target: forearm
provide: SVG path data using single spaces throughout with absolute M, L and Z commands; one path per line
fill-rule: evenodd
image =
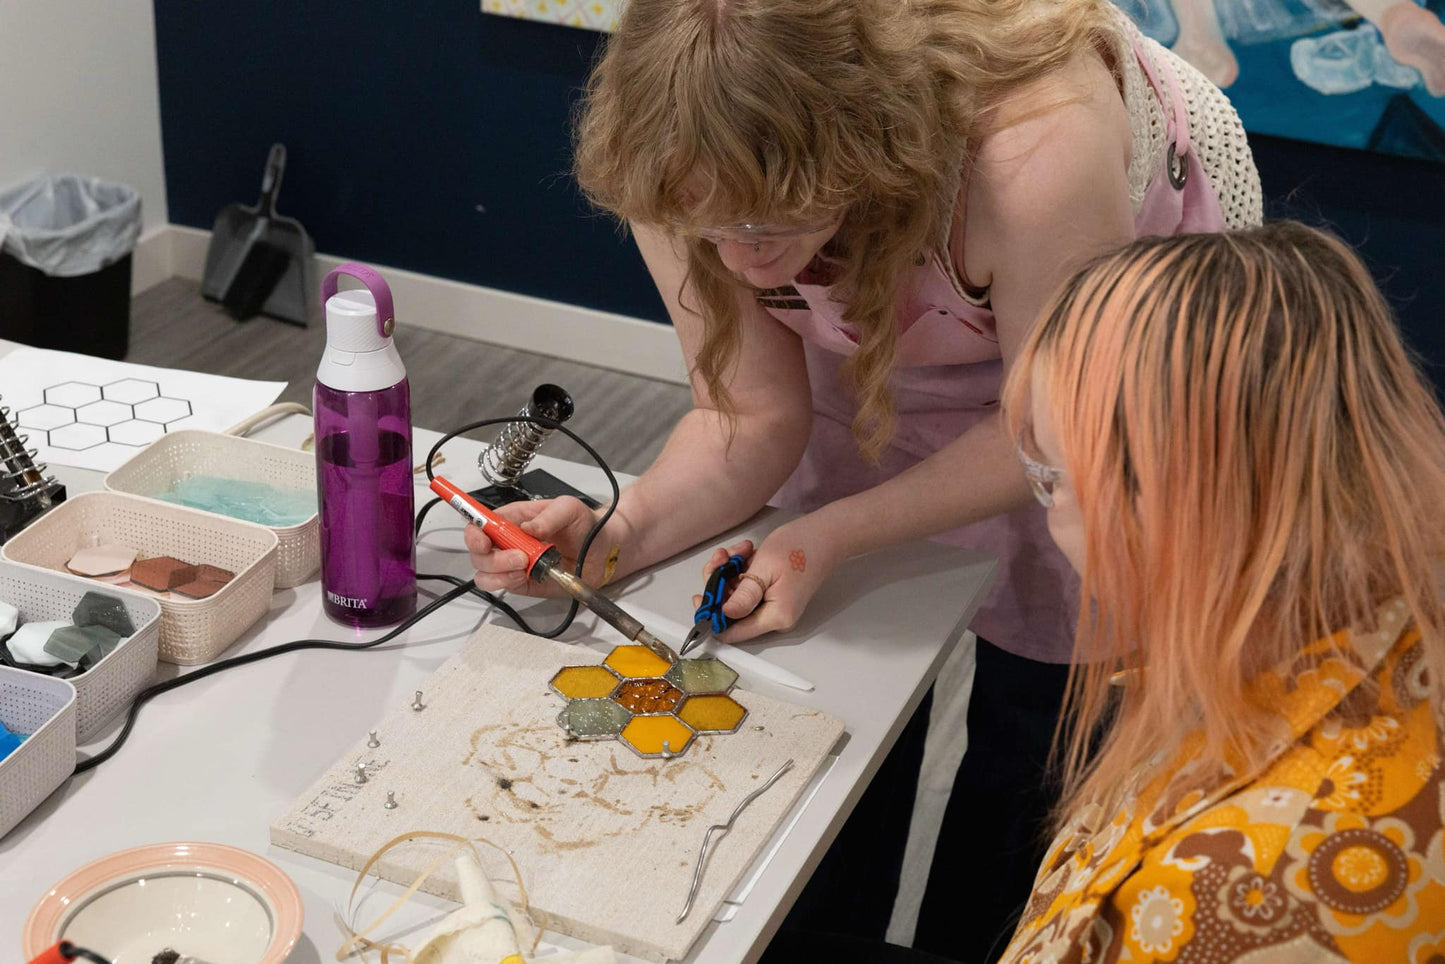
M 731 439 L 729 426 L 715 410 L 695 407 L 679 422 L 658 458 L 648 470 L 623 491 L 616 511 L 595 546 L 604 556 L 612 545 L 620 548 L 613 579 L 644 568 L 746 520 L 763 507 L 796 467 L 810 432 L 809 420 L 772 415 L 739 413 Z
M 932 537 L 1025 505 L 1032 499 L 1012 442 L 1005 431 L 997 414 L 980 422 L 945 447 L 894 478 L 858 494 L 831 503 L 812 514 L 812 523 L 835 540 L 842 559 L 910 540 Z

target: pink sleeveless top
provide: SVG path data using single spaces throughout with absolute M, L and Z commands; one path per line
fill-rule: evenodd
M 850 430 L 857 403 L 840 369 L 857 345 L 856 334 L 843 319 L 844 306 L 832 300 L 829 288 L 805 272 L 791 287 L 758 292 L 758 301 L 774 317 L 803 338 L 815 413 L 810 441 L 800 465 L 771 501 L 784 508 L 805 511 L 880 484 L 932 454 L 996 411 L 1002 376 L 1002 363 L 986 291 L 970 291 L 956 274 L 946 253 L 936 252 L 907 278 L 897 295 L 898 344 L 896 366 L 890 382 L 897 413 L 895 435 L 876 468 L 862 461 Z M 978 635 L 1016 655 L 1043 662 L 1064 663 L 1071 659 L 1078 581 L 1047 533 L 1045 509 L 1032 502 L 1026 507 L 939 535 L 936 540 L 981 551 L 1000 558 L 995 584 L 971 625 Z M 1189 150 L 1189 127 L 1184 99 L 1166 64 L 1158 69 L 1136 48 L 1136 54 L 1168 119 L 1168 137 L 1185 177 L 1171 176 L 1168 157 L 1152 179 L 1134 221 L 1137 236 L 1224 230 L 1224 216 L 1196 154 Z

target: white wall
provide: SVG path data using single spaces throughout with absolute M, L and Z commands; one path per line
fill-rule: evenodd
M 152 0 L 0 0 L 0 179 L 3 186 L 43 172 L 67 172 L 95 176 L 132 185 L 141 193 L 145 231 L 167 223 Z

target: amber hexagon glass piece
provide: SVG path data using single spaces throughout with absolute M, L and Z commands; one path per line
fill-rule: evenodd
M 550 685 L 555 692 L 568 699 L 600 698 L 609 696 L 616 687 L 619 681 L 617 675 L 604 666 L 595 665 L 563 667 L 552 679 Z
M 655 678 L 653 679 L 635 679 L 624 681 L 612 698 L 634 713 L 642 714 L 667 712 L 673 710 L 684 695 L 665 679 Z
M 604 662 L 624 678 L 644 678 L 659 677 L 668 671 L 671 663 L 643 645 L 623 645 L 615 648 Z
M 634 716 L 621 732 L 621 739 L 644 757 L 658 757 L 663 755 L 666 748 L 671 754 L 679 754 L 688 746 L 694 735 L 693 731 L 671 714 L 652 716 Z
M 622 706 L 610 699 L 589 698 L 573 700 L 566 705 L 558 716 L 558 723 L 575 737 L 586 740 L 599 739 L 608 739 L 617 737 L 632 718 L 632 714 Z
M 666 674 L 666 679 L 674 685 L 688 694 L 725 693 L 736 683 L 738 676 L 736 672 L 720 660 L 714 658 L 680 659 Z
M 747 715 L 747 710 L 728 695 L 702 695 L 689 697 L 677 713 L 682 720 L 699 733 L 730 733 L 735 731 Z

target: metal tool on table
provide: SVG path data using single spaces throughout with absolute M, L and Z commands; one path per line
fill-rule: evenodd
M 688 916 L 699 891 L 706 860 L 709 853 L 709 846 L 714 834 L 724 835 L 729 832 L 741 813 L 758 797 L 768 790 L 785 774 L 794 766 L 794 760 L 790 758 L 783 763 L 775 773 L 741 800 L 724 824 L 715 824 L 708 827 L 704 835 L 690 888 L 683 908 L 676 921 L 679 925 Z
M 542 542 L 502 518 L 445 478 L 438 476 L 431 480 L 430 487 L 439 496 L 472 523 L 478 525 L 500 549 L 519 549 L 527 556 L 529 577 L 535 581 L 549 580 L 625 636 L 628 640 L 645 646 L 670 663 L 678 661 L 678 654 L 646 629 L 644 625 L 610 600 L 589 587 L 564 567 L 561 554 L 554 545 Z
M 711 573 L 705 586 L 702 601 L 694 613 L 694 626 L 688 634 L 679 652 L 679 656 L 684 656 L 710 638 L 718 636 L 730 626 L 732 620 L 723 613 L 728 584 L 740 578 L 747 570 L 747 561 L 741 556 L 735 554 Z
M 233 317 L 243 320 L 259 312 L 302 325 L 308 324 L 314 243 L 298 220 L 277 215 L 276 202 L 286 165 L 286 148 L 280 143 L 272 144 L 263 178 L 260 198 L 255 206 L 227 205 L 216 217 L 203 275 L 202 293 L 206 298 L 222 302 Z
M 10 420 L 10 409 L 0 405 L 0 545 L 67 497 L 65 487 L 46 473 L 47 465 L 35 462 L 36 450 L 27 447 L 28 436 L 20 435 Z

